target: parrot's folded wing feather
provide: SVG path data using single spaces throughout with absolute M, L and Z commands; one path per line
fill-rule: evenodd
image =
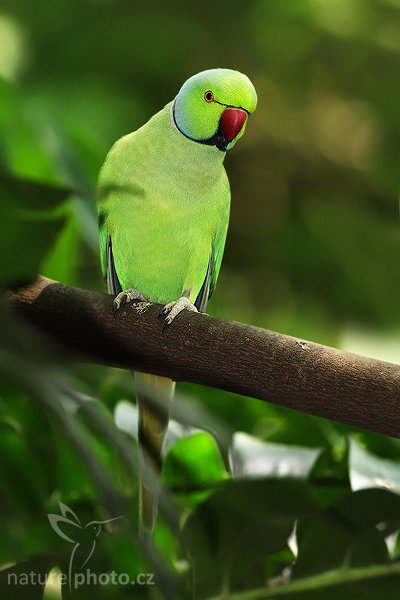
M 100 253 L 102 272 L 107 285 L 108 293 L 111 294 L 116 295 L 122 291 L 122 287 L 120 283 L 116 272 L 114 259 L 112 249 L 112 239 L 107 227 L 107 211 L 103 209 L 100 209 L 98 214 L 99 236 Z
M 112 242 L 111 235 L 108 233 L 106 223 L 106 211 L 99 211 L 99 215 L 98 219 L 99 225 L 99 236 L 100 252 L 102 272 L 107 285 L 108 293 L 115 295 L 123 291 L 116 272 L 114 259 L 112 249 Z
M 228 207 L 225 217 L 222 221 L 213 242 L 207 270 L 205 278 L 199 293 L 194 304 L 200 313 L 206 311 L 207 302 L 211 297 L 215 288 L 221 266 L 224 249 L 229 221 L 229 209 Z
M 212 247 L 211 253 L 205 278 L 199 293 L 194 303 L 194 304 L 199 312 L 204 312 L 206 309 L 207 303 L 210 296 L 210 287 L 211 279 L 214 268 L 214 247 Z
M 111 237 L 109 234 L 107 237 L 107 282 L 108 292 L 115 295 L 119 294 L 122 290 L 116 271 L 115 266 L 112 250 L 112 242 Z
M 229 221 L 229 208 L 228 206 L 225 217 L 221 222 L 220 226 L 214 241 L 213 248 L 212 256 L 213 260 L 212 263 L 212 267 L 210 275 L 210 282 L 209 289 L 208 300 L 210 299 L 214 291 L 216 285 L 220 270 L 223 256 Z

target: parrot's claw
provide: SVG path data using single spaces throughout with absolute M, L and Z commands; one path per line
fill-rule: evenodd
M 170 325 L 177 315 L 181 313 L 184 309 L 193 312 L 198 312 L 196 306 L 190 302 L 186 296 L 182 296 L 176 301 L 170 302 L 164 306 L 159 315 L 159 317 L 163 317 L 167 315 L 164 321 L 162 332 L 163 334 L 166 329 Z
M 167 314 L 170 309 L 168 308 L 169 306 L 168 304 L 163 307 L 163 308 L 160 312 L 158 316 L 158 318 L 163 317 L 161 316 L 167 315 Z
M 149 301 L 146 297 L 137 290 L 133 288 L 129 288 L 129 289 L 121 291 L 115 298 L 113 304 L 113 312 L 114 318 L 118 310 L 124 305 L 129 303 L 134 300 L 145 302 Z

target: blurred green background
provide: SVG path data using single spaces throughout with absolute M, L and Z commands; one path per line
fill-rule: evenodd
M 399 186 L 400 120 L 400 0 L 249 0 L 239 3 L 115 0 L 58 0 L 54 1 L 2 0 L 0 11 L 0 249 L 2 256 L 1 288 L 32 279 L 38 272 L 65 283 L 103 291 L 99 265 L 94 190 L 100 165 L 115 139 L 137 128 L 174 97 L 185 79 L 198 71 L 217 66 L 241 70 L 253 80 L 260 100 L 244 137 L 225 160 L 232 187 L 231 221 L 221 276 L 208 312 L 394 362 L 400 362 Z M 206 598 L 265 586 L 269 578 L 297 579 L 335 569 L 384 565 L 390 570 L 399 556 L 396 533 L 400 525 L 400 447 L 397 441 L 222 392 L 188 385 L 178 387 L 176 434 L 167 458 L 164 481 L 179 502 L 171 517 L 162 512 L 157 539 L 157 557 L 136 544 L 135 441 L 119 429 L 134 429 L 133 387 L 129 373 L 92 366 L 65 367 L 45 341 L 2 309 L 0 316 L 3 333 L 0 349 L 2 388 L 0 399 L 1 511 L 0 564 L 16 569 L 27 559 L 38 569 L 64 568 L 71 548 L 51 530 L 45 514 L 59 511 L 57 501 L 65 502 L 89 521 L 122 509 L 130 522 L 105 540 L 90 564 L 93 570 L 138 573 L 156 569 L 159 585 L 134 588 L 139 597 L 191 597 Z M 397 598 L 399 574 L 362 583 L 340 583 L 343 598 Z M 98 586 L 81 590 L 82 597 L 129 597 L 124 586 Z M 336 598 L 340 588 L 326 587 L 324 582 L 309 591 L 290 595 L 295 599 Z M 258 464 L 247 469 L 258 481 L 244 481 L 239 467 L 257 443 L 255 437 L 270 445 L 257 447 Z M 12 589 L 12 598 L 42 598 L 41 586 L 18 587 Z M 285 542 L 297 517 L 298 556 Z M 46 597 L 60 597 L 56 586 L 46 586 Z M 190 426 L 213 433 L 193 433 Z M 360 487 L 387 488 L 360 492 Z M 231 435 L 243 431 L 252 438 Z

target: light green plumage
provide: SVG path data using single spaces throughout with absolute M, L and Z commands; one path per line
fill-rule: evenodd
M 257 98 L 253 85 L 245 75 L 228 69 L 214 69 L 198 74 L 185 82 L 174 102 L 168 104 L 141 128 L 117 141 L 109 153 L 100 173 L 98 201 L 100 250 L 102 269 L 111 293 L 132 288 L 151 301 L 167 305 L 185 295 L 183 307 L 189 308 L 187 299 L 203 311 L 214 289 L 220 269 L 229 219 L 230 195 L 229 183 L 223 164 L 226 149 L 230 149 L 243 134 L 248 116 L 256 107 Z M 162 447 L 168 421 L 168 412 L 173 395 L 174 383 L 168 379 L 136 373 L 136 394 L 139 406 L 139 428 L 141 479 L 140 512 L 142 532 L 152 532 L 155 526 Z M 212 100 L 206 95 L 211 89 Z

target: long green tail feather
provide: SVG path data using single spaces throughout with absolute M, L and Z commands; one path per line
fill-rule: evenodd
M 162 449 L 168 426 L 169 412 L 174 395 L 175 383 L 167 378 L 135 372 L 136 397 L 139 413 L 139 462 L 140 474 L 139 525 L 141 534 L 152 534 L 156 524 L 162 464 Z

